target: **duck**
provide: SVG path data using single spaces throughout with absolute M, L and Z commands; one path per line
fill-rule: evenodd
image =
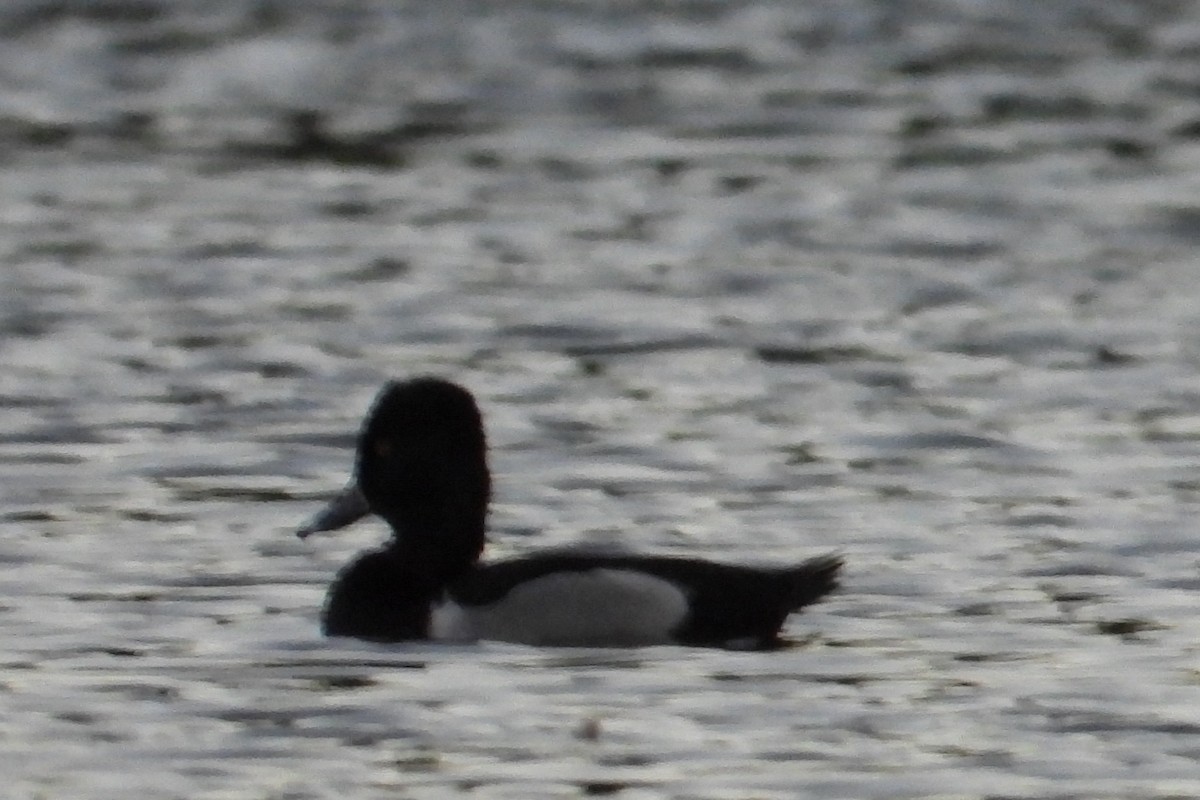
M 320 621 L 324 635 L 385 643 L 427 640 L 462 642 L 497 641 L 546 647 L 638 647 L 660 645 L 766 650 L 787 646 L 780 633 L 788 616 L 836 590 L 844 560 L 834 553 L 780 566 L 751 566 L 682 556 L 553 549 L 498 561 L 483 560 L 492 483 L 483 417 L 472 393 L 455 381 L 425 376 L 386 382 L 371 406 L 357 438 L 354 476 L 346 488 L 296 532 L 302 538 L 343 527 L 371 513 L 378 516 L 392 529 L 385 545 L 362 553 L 338 572 L 327 593 Z

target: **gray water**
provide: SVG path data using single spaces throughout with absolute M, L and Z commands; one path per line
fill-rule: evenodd
M 761 800 L 801 798 L 1188 798 L 1200 796 L 1200 626 L 1196 611 L 1200 333 L 1200 5 L 1193 2 L 884 2 L 469 3 L 27 2 L 0 10 L 0 156 L 3 160 L 0 285 L 0 766 L 4 798 L 574 798 Z M 387 535 L 378 522 L 300 543 L 291 531 L 347 479 L 357 423 L 383 380 L 428 372 L 455 378 L 476 392 L 488 420 L 497 485 L 490 555 L 500 557 L 578 541 L 763 564 L 838 550 L 848 559 L 843 591 L 789 622 L 790 650 L 767 654 L 675 649 L 556 651 L 503 645 L 383 647 L 319 637 L 317 611 L 337 567 Z

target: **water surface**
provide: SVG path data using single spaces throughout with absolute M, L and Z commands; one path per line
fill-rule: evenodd
M 1195 80 L 1200 34 L 1196 3 L 887 2 L 580 4 L 162 3 L 11 3 L 0 15 L 0 151 L 5 163 L 0 309 L 0 632 L 0 769 L 14 798 L 721 798 L 1174 798 L 1200 795 L 1195 452 L 1200 433 Z M 789 622 L 794 648 L 771 654 L 687 650 L 553 651 L 501 645 L 381 647 L 319 638 L 316 615 L 336 568 L 386 535 L 378 522 L 300 543 L 292 529 L 346 481 L 357 423 L 383 380 L 426 372 L 461 380 L 477 394 L 488 420 L 497 485 L 491 552 L 499 557 L 577 541 L 769 564 L 838 549 L 848 559 L 844 591 Z

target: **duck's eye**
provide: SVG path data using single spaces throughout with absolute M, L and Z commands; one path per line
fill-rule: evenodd
M 388 439 L 382 438 L 374 441 L 372 445 L 372 449 L 377 457 L 385 459 L 391 456 L 393 452 L 393 443 Z

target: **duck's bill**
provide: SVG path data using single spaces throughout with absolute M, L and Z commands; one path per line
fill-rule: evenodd
M 365 498 L 355 483 L 351 483 L 322 509 L 306 521 L 297 531 L 298 538 L 303 539 L 314 533 L 336 530 L 347 526 L 371 513 Z

